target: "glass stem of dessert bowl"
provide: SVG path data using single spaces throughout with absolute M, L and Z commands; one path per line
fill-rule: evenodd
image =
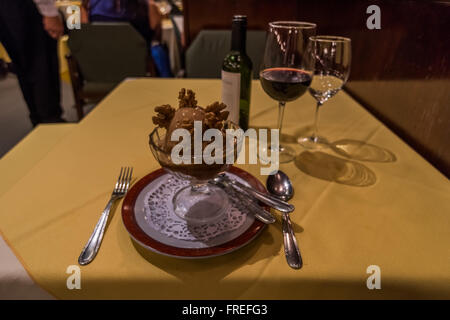
M 174 211 L 178 216 L 189 223 L 196 224 L 212 223 L 216 221 L 226 214 L 230 208 L 230 203 L 227 194 L 220 188 L 210 184 L 206 181 L 192 180 L 191 184 L 179 190 L 174 196 L 173 201 Z

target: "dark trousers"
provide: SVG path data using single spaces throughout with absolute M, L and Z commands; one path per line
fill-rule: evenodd
M 42 17 L 32 0 L 0 0 L 0 41 L 6 49 L 14 64 L 22 92 L 30 113 L 31 122 L 35 125 L 42 122 L 60 122 L 62 111 L 60 103 L 60 84 L 57 45 L 57 41 L 51 38 L 43 28 Z

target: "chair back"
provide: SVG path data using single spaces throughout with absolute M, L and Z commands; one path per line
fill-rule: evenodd
M 85 82 L 118 83 L 127 77 L 141 77 L 146 75 L 148 50 L 146 41 L 129 23 L 93 23 L 91 24 L 83 24 L 79 30 L 70 31 L 68 43 L 72 56 L 76 59 Z
M 186 75 L 190 78 L 220 78 L 222 63 L 225 56 L 230 50 L 231 40 L 231 31 L 227 30 L 202 30 L 196 37 L 186 52 Z M 253 76 L 256 80 L 259 75 L 259 68 L 263 57 L 266 37 L 266 31 L 261 31 L 249 30 L 247 33 L 247 41 L 246 46 L 247 53 L 253 64 Z

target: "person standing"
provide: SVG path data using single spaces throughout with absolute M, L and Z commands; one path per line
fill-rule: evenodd
M 63 22 L 53 0 L 0 0 L 0 41 L 4 46 L 14 64 L 23 96 L 29 109 L 31 123 L 35 126 L 40 123 L 66 122 L 61 118 L 62 112 L 60 101 L 60 85 L 59 66 L 57 48 L 57 40 L 64 32 Z

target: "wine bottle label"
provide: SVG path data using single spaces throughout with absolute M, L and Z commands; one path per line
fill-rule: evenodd
M 222 77 L 222 102 L 227 106 L 226 110 L 230 112 L 228 119 L 237 124 L 239 123 L 240 94 L 241 77 L 241 73 L 235 73 L 229 72 L 222 70 L 221 79 Z

